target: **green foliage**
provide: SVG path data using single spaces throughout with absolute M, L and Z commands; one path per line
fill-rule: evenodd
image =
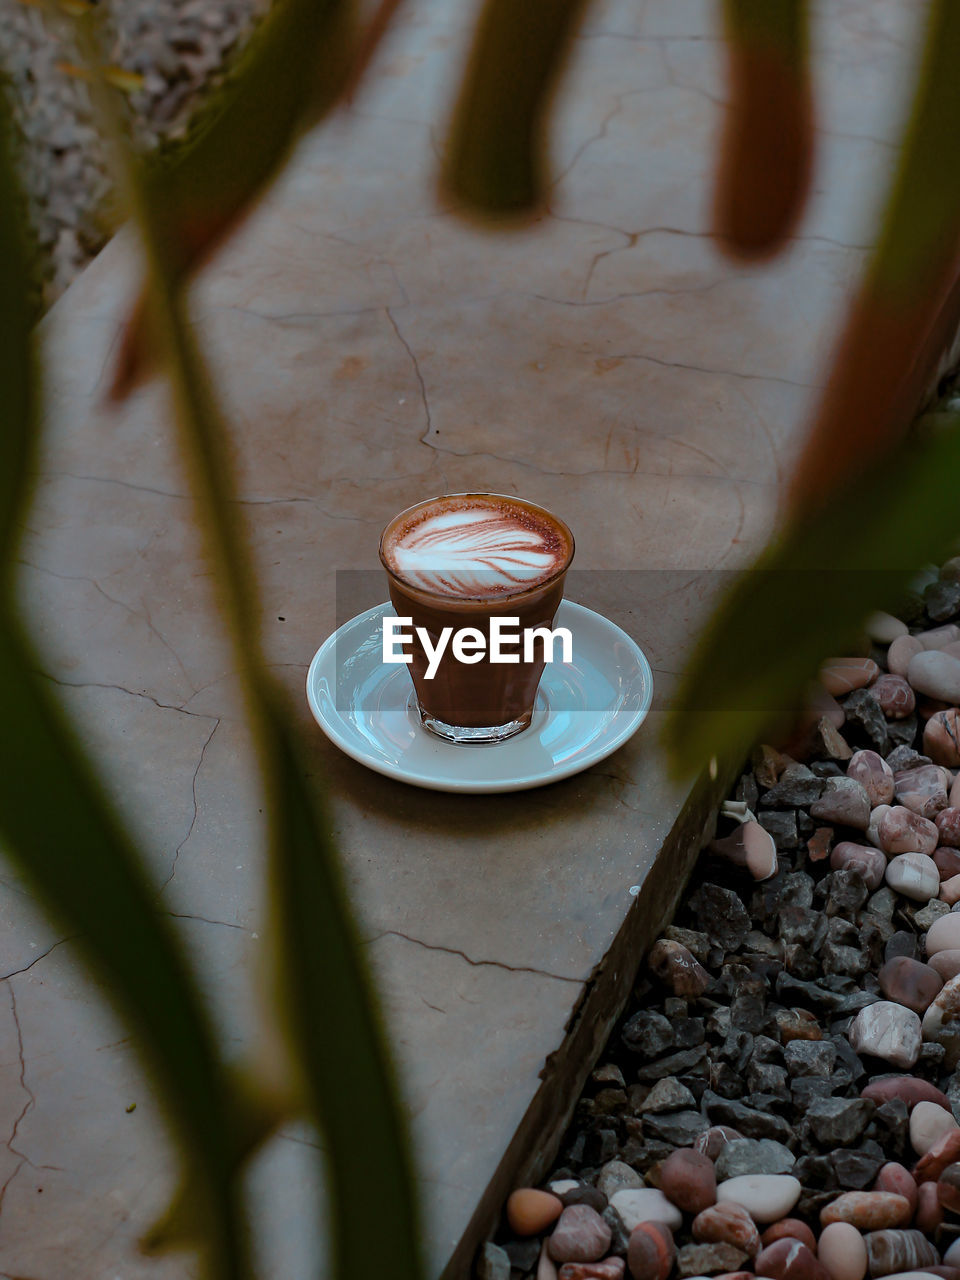
M 670 715 L 665 738 L 677 769 L 703 766 L 714 754 L 743 754 L 763 731 L 789 711 L 824 657 L 843 650 L 871 610 L 895 603 L 900 589 L 921 564 L 944 555 L 960 530 L 960 440 L 955 429 L 922 446 L 906 434 L 939 342 L 952 338 L 960 315 L 942 312 L 944 299 L 957 279 L 956 255 L 960 237 L 960 174 L 945 159 L 960 127 L 960 9 L 949 0 L 932 5 L 923 68 L 899 166 L 884 206 L 880 237 L 835 356 L 830 379 L 792 482 L 793 517 L 746 576 L 728 592 L 695 649 Z
M 895 608 L 919 565 L 946 557 L 960 529 L 960 514 L 956 497 L 960 466 L 960 416 L 952 430 L 945 430 L 921 447 L 910 441 L 845 488 L 842 498 L 808 520 L 797 522 L 765 550 L 752 570 L 741 576 L 725 597 L 698 642 L 669 715 L 664 737 L 678 772 L 704 767 L 714 755 L 742 759 L 764 731 L 795 709 L 798 697 L 824 657 L 845 651 L 872 610 Z
M 226 430 L 183 309 L 184 258 L 177 247 L 184 210 L 202 191 L 233 213 L 263 186 L 310 106 L 328 105 L 347 72 L 342 61 L 319 83 L 316 44 L 343 8 L 290 1 L 248 61 L 231 101 L 163 183 L 127 151 L 122 158 L 128 191 L 149 261 L 151 329 L 162 345 L 184 452 L 198 497 L 197 514 L 218 567 L 227 624 L 242 675 L 269 803 L 274 950 L 291 1074 L 289 1089 L 325 1132 L 334 1274 L 344 1280 L 386 1275 L 415 1280 L 422 1276 L 418 1213 L 407 1131 L 386 1038 L 320 799 L 307 785 L 291 720 L 269 678 L 258 638 L 259 601 L 241 530 L 237 526 Z M 246 1280 L 251 1274 L 239 1181 L 240 1165 L 280 1118 L 270 1089 L 229 1072 L 204 1014 L 197 986 L 126 833 L 108 803 L 64 716 L 35 674 L 36 661 L 18 623 L 11 586 L 0 613 L 0 698 L 19 734 L 0 745 L 0 828 L 44 904 L 77 937 L 85 958 L 135 1033 L 188 1162 L 184 1185 L 148 1246 L 195 1244 L 203 1251 L 206 1274 L 218 1280 Z M 8 199 L 2 199 L 0 332 L 7 340 L 0 392 L 16 412 L 0 445 L 6 583 L 27 501 L 28 465 L 37 443 L 37 395 L 24 297 L 25 266 Z M 122 136 L 115 105 L 102 85 L 95 86 L 109 133 Z M 287 106 L 252 138 L 248 126 L 278 98 Z M 271 83 L 289 59 L 300 69 L 276 94 Z M 372 1195 L 380 1207 L 379 1230 L 371 1234 L 366 1206 Z M 13 180 L 6 162 L 0 171 L 0 197 L 12 194 Z M 81 37 L 96 66 L 95 35 L 86 28 Z M 57 780 L 57 805 L 45 801 L 51 778 Z M 229 170 L 244 175 L 225 190 Z
M 6 410 L 1 440 L 3 593 L 0 602 L 0 700 L 9 729 L 0 738 L 0 827 L 8 857 L 15 861 L 47 908 L 76 939 L 84 957 L 134 1031 L 182 1149 L 189 1154 L 197 1210 L 206 1220 L 204 1238 L 209 1274 L 223 1280 L 242 1280 L 250 1274 L 236 1172 L 243 1149 L 259 1126 L 252 1117 L 241 1117 L 238 1099 L 183 956 L 166 918 L 157 911 L 152 891 L 132 843 L 108 801 L 65 718 L 37 673 L 38 661 L 17 620 L 13 575 L 18 533 L 29 500 L 31 469 L 38 442 L 39 398 L 26 298 L 28 273 L 15 212 L 19 204 L 7 152 L 0 150 L 0 395 Z
M 444 188 L 468 210 L 486 214 L 516 215 L 532 213 L 543 201 L 547 181 L 544 135 L 549 103 L 578 24 L 588 4 L 586 0 L 486 0 L 453 121 L 443 177 Z

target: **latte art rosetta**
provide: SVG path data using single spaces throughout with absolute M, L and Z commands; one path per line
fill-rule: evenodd
M 520 507 L 471 504 L 459 509 L 443 508 L 423 513 L 420 519 L 398 532 L 389 549 L 389 557 L 398 573 L 412 585 L 428 591 L 463 597 L 487 596 L 517 590 L 546 579 L 562 567 L 567 552 L 554 527 L 533 519 Z

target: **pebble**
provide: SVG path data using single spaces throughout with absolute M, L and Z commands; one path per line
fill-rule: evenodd
M 933 823 L 903 806 L 893 806 L 886 809 L 876 826 L 877 842 L 884 851 L 890 854 L 916 852 L 931 855 L 938 845 L 938 832 Z
M 623 1258 L 617 1257 L 610 1257 L 597 1262 L 587 1263 L 566 1262 L 560 1267 L 557 1280 L 623 1280 L 626 1264 Z
M 477 1280 L 510 1280 L 511 1264 L 508 1256 L 504 1250 L 492 1242 L 485 1242 L 481 1248 L 477 1260 Z
M 960 973 L 960 949 L 952 949 L 938 952 L 929 957 L 929 965 L 946 981 Z
M 943 986 L 943 981 L 937 972 L 929 966 L 906 956 L 897 956 L 885 963 L 878 972 L 877 979 L 881 990 L 888 999 L 904 1005 L 922 1015 Z
M 801 1183 L 793 1175 L 773 1175 L 756 1174 L 739 1176 L 720 1183 L 717 1189 L 717 1203 L 733 1203 L 742 1205 L 751 1215 L 756 1223 L 763 1224 L 773 1222 L 787 1215 L 797 1202 L 801 1193 Z
M 641 1114 L 655 1114 L 694 1107 L 697 1103 L 692 1093 L 674 1077 L 666 1077 L 656 1082 L 639 1108 Z
M 913 852 L 907 852 L 893 857 L 886 867 L 885 880 L 891 888 L 905 896 L 917 901 L 925 903 L 938 894 L 940 889 L 940 877 L 938 869 L 932 858 L 924 854 Z
M 509 1196 L 506 1205 L 507 1222 L 516 1236 L 529 1236 L 539 1234 L 560 1217 L 564 1206 L 558 1197 L 548 1192 L 531 1188 L 523 1188 L 515 1191 Z
M 598 1174 L 595 1185 L 597 1190 L 603 1194 L 609 1201 L 616 1192 L 623 1189 L 637 1189 L 643 1187 L 644 1183 L 642 1176 L 631 1167 L 622 1161 L 614 1159 L 605 1164 Z
M 740 1249 L 749 1257 L 753 1257 L 760 1251 L 760 1236 L 752 1217 L 742 1205 L 730 1202 L 715 1204 L 699 1213 L 693 1221 L 691 1230 L 695 1240 L 699 1242 L 726 1242 Z
M 937 764 L 954 768 L 960 765 L 960 710 L 952 707 L 937 711 L 928 721 L 923 732 L 923 750 Z
M 715 1274 L 719 1272 L 729 1273 L 731 1269 L 739 1267 L 745 1262 L 747 1256 L 744 1251 L 729 1243 L 722 1242 L 685 1245 L 677 1254 L 677 1272 L 681 1280 L 699 1274 Z
M 627 1265 L 634 1280 L 665 1280 L 672 1269 L 676 1253 L 673 1237 L 669 1228 L 659 1221 L 644 1221 L 631 1230 L 628 1246 Z
M 919 632 L 916 637 L 924 650 L 941 650 L 956 643 L 960 638 L 960 627 L 954 624 L 947 625 Z
M 790 1009 L 778 1009 L 774 1015 L 781 1042 L 784 1046 L 796 1040 L 817 1041 L 822 1040 L 822 1030 L 815 1015 L 806 1009 L 794 1008 Z
M 950 806 L 960 807 L 960 772 L 955 779 L 948 797 Z
M 558 1276 L 557 1269 L 549 1255 L 548 1245 L 548 1241 L 545 1240 L 542 1245 L 538 1262 L 536 1276 L 536 1280 L 558 1280 Z
M 887 865 L 887 861 L 883 853 L 876 849 L 849 841 L 842 841 L 834 848 L 830 856 L 830 865 L 832 870 L 856 870 L 862 877 L 870 892 L 876 890 L 883 881 Z
M 916 929 L 924 933 L 929 929 L 934 922 L 942 916 L 949 913 L 951 907 L 938 897 L 930 900 L 925 907 L 915 910 L 913 918 Z M 943 882 L 941 880 L 941 891 Z
M 952 1163 L 943 1170 L 936 1185 L 939 1204 L 954 1213 L 960 1213 L 960 1163 Z M 924 1188 L 935 1184 L 924 1182 Z
M 941 875 L 941 879 L 945 880 L 960 874 L 960 849 L 947 846 L 941 843 L 932 855 Z M 952 807 L 942 812 L 952 813 Z
M 906 624 L 899 619 L 884 611 L 876 611 L 867 618 L 864 629 L 868 637 L 876 643 L 888 645 L 901 636 L 905 636 L 909 633 Z
M 736 1129 L 723 1125 L 712 1126 L 697 1137 L 694 1143 L 694 1149 L 715 1161 L 727 1144 L 743 1137 Z
M 824 1146 L 848 1146 L 857 1140 L 871 1119 L 876 1105 L 868 1099 L 858 1098 L 825 1097 L 812 1100 L 806 1110 L 806 1121 L 817 1141 Z
M 945 808 L 935 817 L 934 821 L 939 833 L 939 846 L 960 851 L 960 807 L 949 806 Z M 959 865 L 954 875 L 960 873 Z M 958 861 L 960 861 L 960 854 L 958 854 Z
M 557 1195 L 564 1207 L 583 1204 L 587 1205 L 599 1213 L 603 1213 L 607 1206 L 607 1198 L 595 1187 L 580 1180 L 573 1180 L 569 1184 L 549 1183 L 547 1189 L 552 1193 Z
M 576 1204 L 564 1208 L 548 1241 L 549 1254 L 554 1262 L 592 1262 L 601 1259 L 609 1248 L 612 1238 L 611 1229 L 596 1210 L 585 1204 Z M 632 1193 L 620 1191 L 620 1195 Z
M 876 662 L 868 658 L 830 658 L 823 663 L 819 672 L 820 683 L 829 694 L 835 697 L 839 697 L 866 686 L 878 677 L 880 669 Z
M 833 1280 L 863 1280 L 867 1270 L 867 1250 L 863 1236 L 854 1226 L 845 1222 L 835 1222 L 825 1227 L 821 1233 L 817 1249 L 818 1258 Z
M 710 974 L 694 957 L 688 949 L 678 942 L 661 938 L 653 945 L 648 956 L 648 967 L 675 995 L 687 1000 L 695 1000 L 706 991 L 711 982 Z
M 673 1204 L 686 1213 L 697 1214 L 715 1203 L 716 1199 L 717 1177 L 712 1160 L 690 1148 L 682 1148 L 672 1152 L 663 1163 L 660 1170 L 660 1190 Z
M 859 782 L 867 793 L 871 807 L 892 802 L 895 790 L 894 771 L 878 753 L 872 750 L 858 750 L 851 758 L 847 767 L 847 776 Z
M 940 899 L 946 904 L 951 907 L 958 902 L 960 902 L 960 873 L 941 882 L 940 891 Z
M 865 830 L 870 819 L 871 804 L 865 787 L 853 777 L 828 777 L 822 796 L 810 805 L 811 818 L 832 822 Z
M 879 830 L 879 826 L 884 817 L 891 811 L 892 806 L 886 804 L 882 804 L 874 807 L 871 811 L 870 817 L 866 831 L 866 836 L 874 846 L 880 848 Z
M 951 781 L 948 772 L 935 763 L 899 771 L 894 776 L 896 798 L 900 804 L 923 817 L 934 820 L 939 812 L 947 806 L 947 791 Z
M 888 1162 L 882 1167 L 877 1176 L 874 1186 L 874 1190 L 885 1191 L 900 1195 L 907 1199 L 911 1208 L 911 1214 L 915 1211 L 918 1197 L 918 1190 L 912 1174 L 902 1164 L 895 1162 Z
M 865 1241 L 869 1269 L 872 1276 L 883 1276 L 907 1270 L 921 1269 L 926 1265 L 940 1263 L 940 1255 L 934 1246 L 920 1231 L 911 1229 L 903 1230 L 890 1229 L 873 1231 L 867 1234 Z
M 894 674 L 883 674 L 872 685 L 870 691 L 886 717 L 895 720 L 904 719 L 914 711 L 916 704 L 916 698 L 913 690 L 907 680 L 902 676 Z
M 952 1114 L 936 1103 L 928 1101 L 920 1101 L 914 1107 L 910 1115 L 909 1126 L 910 1142 L 915 1152 L 921 1156 L 927 1153 L 941 1137 L 951 1130 L 958 1127 L 957 1122 Z
M 944 1207 L 940 1201 L 940 1188 L 943 1183 L 926 1182 L 917 1187 L 918 1201 L 914 1216 L 913 1225 L 918 1229 L 929 1235 L 933 1234 L 942 1222 L 944 1214 Z
M 879 1104 L 892 1099 L 901 1099 L 910 1109 L 922 1100 L 934 1102 L 949 1111 L 950 1103 L 945 1094 L 931 1083 L 917 1076 L 893 1076 L 872 1081 L 861 1090 L 861 1097 L 872 1099 Z
M 917 653 L 910 659 L 905 676 L 915 691 L 944 702 L 954 704 L 960 703 L 960 659 L 933 649 Z
M 768 879 L 777 873 L 778 865 L 776 845 L 772 836 L 758 822 L 750 821 L 741 824 L 741 837 L 745 853 L 745 865 L 755 880 L 761 881 Z
M 806 1245 L 795 1239 L 783 1238 L 766 1247 L 758 1257 L 755 1264 L 755 1272 L 757 1276 L 768 1277 L 772 1280 L 820 1280 L 825 1273 L 815 1254 Z
M 683 1223 L 682 1213 L 667 1197 L 661 1190 L 654 1188 L 626 1189 L 616 1192 L 609 1202 L 622 1221 L 626 1230 L 631 1233 L 642 1223 L 659 1222 L 672 1229 L 678 1229 Z
M 853 1191 L 841 1194 L 822 1209 L 820 1215 L 821 1225 L 826 1226 L 835 1222 L 846 1222 L 865 1232 L 901 1226 L 910 1221 L 912 1214 L 911 1202 L 904 1196 L 882 1191 L 860 1192 Z
M 948 980 L 923 1015 L 922 1030 L 923 1040 L 943 1044 L 946 1049 L 945 1066 L 951 1069 L 960 1061 L 960 975 Z
M 797 1158 L 789 1148 L 772 1139 L 744 1139 L 729 1142 L 716 1159 L 716 1177 L 722 1181 L 746 1174 L 781 1174 L 791 1172 Z
M 954 950 L 960 950 L 960 916 L 951 913 L 934 922 L 926 934 L 925 944 L 928 957 L 941 951 Z
M 928 1181 L 938 1181 L 944 1170 L 960 1158 L 960 1129 L 952 1129 L 942 1136 L 916 1164 L 913 1171 L 914 1178 L 918 1185 Z
M 960 1236 L 944 1251 L 942 1262 L 945 1264 L 956 1267 L 960 1267 Z
M 817 1253 L 817 1241 L 810 1227 L 799 1219 L 795 1218 L 784 1218 L 768 1227 L 761 1236 L 761 1242 L 765 1247 L 780 1239 L 787 1238 L 798 1240 L 805 1245 L 813 1252 Z
M 890 1062 L 895 1066 L 908 1069 L 914 1066 L 919 1056 L 922 1042 L 920 1020 L 917 1014 L 904 1006 L 888 1001 L 879 1001 L 860 1010 L 849 1027 L 848 1034 L 850 1044 L 856 1053 L 867 1053 Z
M 887 665 L 890 672 L 902 677 L 906 677 L 910 661 L 917 655 L 924 651 L 924 647 L 920 640 L 910 634 L 895 639 L 891 644 L 887 654 Z

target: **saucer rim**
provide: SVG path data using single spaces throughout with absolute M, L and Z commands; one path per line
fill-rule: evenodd
M 639 704 L 621 727 L 608 739 L 598 743 L 588 756 L 514 779 L 455 779 L 443 774 L 429 775 L 405 769 L 400 765 L 391 765 L 366 754 L 337 728 L 345 722 L 342 717 L 332 720 L 324 715 L 313 692 L 315 674 L 342 631 L 393 606 L 389 599 L 357 614 L 332 632 L 317 649 L 308 667 L 305 692 L 311 714 L 329 741 L 351 759 L 382 776 L 424 789 L 455 794 L 503 794 L 532 789 L 571 777 L 606 759 L 627 742 L 646 720 L 652 706 L 654 687 L 653 670 L 643 649 L 629 634 L 603 614 L 571 600 L 562 599 L 558 613 L 570 609 L 598 620 L 631 650 L 641 675 L 643 691 Z M 511 744 L 515 751 L 519 734 L 502 743 L 471 747 L 432 741 L 438 751 L 453 750 L 461 754 L 471 751 L 495 752 Z

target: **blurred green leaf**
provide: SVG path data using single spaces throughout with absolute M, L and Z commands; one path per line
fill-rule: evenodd
M 0 86 L 0 385 L 5 423 L 0 438 L 0 592 L 7 594 L 12 588 L 15 544 L 18 540 L 29 495 L 30 478 L 35 459 L 38 406 L 38 381 L 31 334 L 32 317 L 29 301 L 30 277 L 18 211 L 19 194 L 10 165 L 10 123 L 2 90 Z
M 195 986 L 169 924 L 154 905 L 155 894 L 132 845 L 63 714 L 36 672 L 38 661 L 17 619 L 12 564 L 29 499 L 39 423 L 37 382 L 26 295 L 28 272 L 16 210 L 20 206 L 6 146 L 0 146 L 0 393 L 5 409 L 5 429 L 0 435 L 0 467 L 3 574 L 0 602 L 0 700 L 7 728 L 0 738 L 0 829 L 8 854 L 33 886 L 43 906 L 70 932 L 88 965 L 133 1030 L 184 1152 L 190 1157 L 209 1275 L 221 1280 L 243 1280 L 250 1275 L 236 1167 L 257 1123 L 242 1116 Z M 6 143 L 5 104 L 0 96 L 0 134 Z
M 954 425 L 921 447 L 906 445 L 847 487 L 842 497 L 778 538 L 728 592 L 694 650 L 665 727 L 665 743 L 678 773 L 703 767 L 713 756 L 743 758 L 769 726 L 794 710 L 799 693 L 827 655 L 843 653 L 872 610 L 895 608 L 908 582 L 922 564 L 944 558 L 960 531 L 960 416 L 954 415 Z
M 766 257 L 779 250 L 800 216 L 810 183 L 814 134 L 808 50 L 808 15 L 805 0 L 726 0 L 724 7 L 728 45 L 730 98 L 725 120 L 716 182 L 714 229 L 724 247 L 734 256 L 750 259 Z
M 838 492 L 846 478 L 859 472 L 865 458 L 874 458 L 895 445 L 908 428 L 945 344 L 953 339 L 960 317 L 956 290 L 960 244 L 960 168 L 948 160 L 960 131 L 960 6 L 952 0 L 938 0 L 930 6 L 926 44 L 914 105 L 906 132 L 901 162 L 884 207 L 879 241 L 837 349 L 825 394 L 790 483 L 789 503 L 794 514 L 813 509 Z
M 272 866 L 279 928 L 285 941 L 280 995 L 287 1007 L 293 1035 L 306 1068 L 315 1114 L 326 1138 L 331 1187 L 330 1220 L 336 1224 L 334 1274 L 346 1280 L 421 1280 L 423 1270 L 414 1172 L 396 1081 L 373 989 L 330 838 L 328 820 L 304 781 L 306 771 L 283 718 L 274 721 L 281 787 L 275 811 L 275 852 Z M 376 1231 L 370 1229 L 370 1205 L 376 1205 Z
M 335 1275 L 344 1280 L 421 1280 L 419 1219 L 407 1130 L 387 1040 L 325 818 L 305 782 L 294 731 L 269 677 L 261 646 L 259 601 L 242 528 L 238 524 L 227 430 L 184 311 L 182 281 L 170 267 L 162 250 L 163 222 L 153 193 L 136 162 L 127 159 L 129 186 L 149 265 L 149 292 L 155 329 L 162 336 L 184 457 L 191 471 L 198 511 L 216 566 L 225 619 L 244 680 L 248 710 L 266 786 L 271 837 L 270 866 L 280 978 L 279 995 L 313 1115 L 326 1137 Z M 370 1232 L 369 1203 L 377 1203 L 378 1230 Z M 344 1046 L 350 1046 L 345 1069 Z
M 834 358 L 833 372 L 791 484 L 789 521 L 755 565 L 724 598 L 692 656 L 666 728 L 666 741 L 677 770 L 701 766 L 714 755 L 744 754 L 763 731 L 789 711 L 823 658 L 842 649 L 873 608 L 896 606 L 899 591 L 921 563 L 943 556 L 960 530 L 960 441 L 955 429 L 922 444 L 904 437 L 945 343 L 954 336 L 958 322 L 957 257 L 960 246 L 960 170 L 944 161 L 960 128 L 960 7 L 948 0 L 930 5 L 925 53 L 902 160 L 885 207 L 880 238 Z
M 588 0 L 487 0 L 482 12 L 453 119 L 442 179 L 443 187 L 455 200 L 482 214 L 523 214 L 532 212 L 543 202 L 547 180 L 545 130 L 550 100 Z

